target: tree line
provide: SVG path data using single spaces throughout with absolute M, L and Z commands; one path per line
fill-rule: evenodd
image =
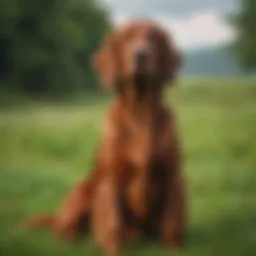
M 233 17 L 233 23 L 236 27 L 238 31 L 238 37 L 234 45 L 235 52 L 238 58 L 238 60 L 242 68 L 246 71 L 256 71 L 256 0 L 242 0 L 241 5 L 242 9 Z
M 111 28 L 111 24 L 109 14 L 98 1 L 92 0 L 0 0 L 0 87 L 16 92 L 33 95 L 44 95 L 59 96 L 95 88 L 95 78 L 90 66 L 90 55 L 98 46 L 105 32 Z

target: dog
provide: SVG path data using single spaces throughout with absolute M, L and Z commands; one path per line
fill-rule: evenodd
M 85 232 L 90 231 L 101 249 L 110 255 L 119 255 L 124 249 L 125 244 L 140 238 L 158 239 L 168 248 L 177 250 L 182 248 L 185 243 L 187 225 L 186 184 L 182 167 L 182 158 L 179 135 L 175 123 L 175 115 L 166 105 L 163 98 L 164 90 L 168 84 L 174 84 L 181 65 L 181 56 L 173 41 L 164 29 L 152 21 L 146 20 L 135 20 L 126 25 L 116 29 L 106 36 L 101 47 L 93 56 L 92 64 L 99 77 L 104 88 L 114 90 L 116 96 L 106 115 L 105 125 L 100 144 L 98 148 L 92 172 L 73 189 L 57 214 L 50 216 L 40 216 L 26 222 L 26 226 L 33 227 L 51 227 L 57 235 L 69 239 L 75 238 L 79 231 Z

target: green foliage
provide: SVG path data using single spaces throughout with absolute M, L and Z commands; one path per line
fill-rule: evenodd
M 35 95 L 64 95 L 95 87 L 94 76 L 90 67 L 90 55 L 98 46 L 104 33 L 109 29 L 111 25 L 108 14 L 98 2 L 93 0 L 11 0 L 2 0 L 0 3 L 0 37 L 0 78 L 5 81 L 0 84 L 12 91 L 19 90 L 23 92 Z
M 242 12 L 238 15 L 234 15 L 233 20 L 234 23 L 238 29 L 239 35 L 236 43 L 235 48 L 237 52 L 239 60 L 243 69 L 248 71 L 255 70 L 256 66 L 256 29 L 255 31 L 256 25 L 256 0 L 243 0 L 242 5 Z
M 189 223 L 188 241 L 185 249 L 178 254 L 167 251 L 159 244 L 141 242 L 128 249 L 124 255 L 143 256 L 165 256 L 169 255 L 192 256 L 252 256 L 256 254 L 255 218 L 256 204 L 256 157 L 256 80 L 216 80 L 194 81 L 190 79 L 189 84 L 185 83 L 172 88 L 166 95 L 167 101 L 173 103 L 177 117 L 183 143 L 185 169 L 188 181 Z M 102 124 L 105 110 L 110 101 L 101 97 L 86 105 L 46 106 L 33 106 L 29 109 L 19 110 L 0 110 L 0 255 L 8 256 L 83 255 L 97 256 L 101 254 L 89 236 L 77 243 L 71 244 L 56 240 L 49 232 L 20 230 L 17 226 L 20 220 L 37 213 L 55 211 L 58 205 L 71 187 L 90 171 Z

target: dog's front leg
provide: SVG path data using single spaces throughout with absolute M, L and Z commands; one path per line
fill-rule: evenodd
M 99 244 L 102 250 L 110 255 L 118 255 L 122 249 L 123 241 L 123 224 L 122 217 L 120 213 L 120 208 L 119 200 L 115 184 L 110 178 L 100 179 L 95 189 L 94 198 L 92 206 L 92 230 L 97 243 Z
M 166 203 L 165 201 L 163 215 L 161 223 L 161 232 L 162 240 L 166 246 L 172 249 L 179 250 L 184 246 L 186 229 L 186 208 L 185 187 L 185 183 L 184 179 L 180 173 L 176 173 L 178 174 L 173 174 L 171 180 L 168 185 L 167 190 Z

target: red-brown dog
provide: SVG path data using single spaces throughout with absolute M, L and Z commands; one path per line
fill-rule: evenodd
M 142 236 L 158 238 L 167 246 L 174 249 L 180 248 L 184 243 L 186 228 L 186 210 L 185 185 L 181 165 L 179 142 L 173 113 L 167 109 L 163 101 L 163 91 L 165 83 L 174 81 L 180 66 L 180 57 L 172 42 L 162 28 L 150 21 L 135 21 L 130 24 L 114 31 L 106 38 L 101 49 L 94 55 L 94 67 L 99 73 L 103 84 L 107 87 L 113 87 L 116 92 L 116 97 L 106 117 L 105 128 L 97 154 L 94 168 L 89 178 L 82 181 L 71 193 L 64 205 L 56 216 L 43 217 L 32 220 L 27 224 L 31 226 L 51 226 L 58 235 L 70 238 L 74 237 L 81 228 L 89 228 L 94 235 L 97 242 L 105 252 L 115 255 L 121 251 L 126 241 Z

